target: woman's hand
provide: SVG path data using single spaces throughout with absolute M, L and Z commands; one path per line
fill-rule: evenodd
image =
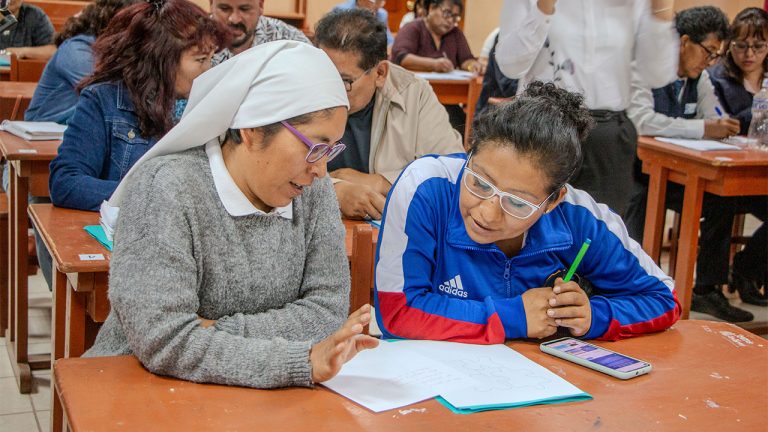
M 351 314 L 339 330 L 325 339 L 312 346 L 310 353 L 310 360 L 312 371 L 312 381 L 316 383 L 327 381 L 335 376 L 340 370 L 343 364 L 350 360 L 360 351 L 377 347 L 380 341 L 370 336 L 362 334 L 363 328 L 371 321 L 371 305 L 365 305 Z
M 215 325 L 217 321 L 215 320 L 211 320 L 198 316 L 199 323 L 201 327 L 206 328 L 210 327 Z
M 570 333 L 574 336 L 583 336 L 588 332 L 591 326 L 591 309 L 589 299 L 587 295 L 578 284 L 572 281 L 568 282 L 563 282 L 562 278 L 557 278 L 553 289 L 554 297 L 549 300 L 549 305 L 551 308 L 547 310 L 547 316 L 553 319 L 556 325 L 566 327 L 570 329 Z
M 432 59 L 432 71 L 437 72 L 443 73 L 452 71 L 454 68 L 453 63 L 449 59 L 444 57 L 439 57 L 441 58 L 436 58 Z
M 526 316 L 527 330 L 527 336 L 531 338 L 544 338 L 550 336 L 556 332 L 557 326 L 553 318 L 547 316 L 547 312 L 550 308 L 550 301 L 555 298 L 552 288 L 546 287 L 540 288 L 533 288 L 526 291 L 522 294 L 522 299 Z

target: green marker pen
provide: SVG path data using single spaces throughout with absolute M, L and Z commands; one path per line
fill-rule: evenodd
M 582 259 L 591 243 L 591 239 L 586 239 L 576 257 L 569 269 L 563 280 L 565 282 L 569 282 L 573 276 Z

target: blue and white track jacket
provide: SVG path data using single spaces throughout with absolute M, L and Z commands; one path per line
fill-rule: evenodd
M 466 154 L 426 156 L 410 164 L 394 184 L 387 199 L 377 247 L 375 271 L 375 296 L 378 323 L 385 337 L 444 340 L 484 344 L 501 343 L 506 339 L 527 337 L 526 319 L 521 295 L 529 289 L 543 286 L 549 276 L 570 266 L 586 238 L 592 239 L 591 244 L 578 269 L 579 275 L 588 279 L 595 287 L 595 295 L 590 298 L 592 313 L 591 329 L 584 337 L 614 340 L 669 328 L 679 317 L 681 309 L 674 292 L 673 282 L 628 235 L 621 219 L 603 204 L 598 204 L 585 192 L 568 186 L 564 201 L 552 211 L 543 215 L 529 230 L 523 247 L 518 255 L 510 259 L 494 244 L 478 244 L 468 236 L 459 210 L 459 199 Z

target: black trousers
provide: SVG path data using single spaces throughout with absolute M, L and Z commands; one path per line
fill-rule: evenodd
M 729 261 L 733 220 L 736 214 L 751 213 L 764 222 L 753 235 L 743 250 L 734 257 L 734 270 L 751 279 L 765 281 L 768 264 L 768 242 L 765 222 L 768 217 L 768 196 L 726 197 L 705 193 L 702 206 L 702 222 L 700 228 L 699 246 L 696 269 L 696 285 L 722 285 L 728 283 Z M 647 186 L 648 178 L 644 175 L 643 184 L 638 193 L 633 196 L 627 216 L 626 223 L 630 236 L 638 242 L 642 242 L 648 191 Z M 683 185 L 668 182 L 665 207 L 678 212 L 682 211 L 684 192 Z
M 570 183 L 574 186 L 586 191 L 598 202 L 607 204 L 613 211 L 623 217 L 627 210 L 630 199 L 639 187 L 633 168 L 636 159 L 637 139 L 637 131 L 624 112 L 619 112 L 600 110 L 591 110 L 596 125 L 582 145 L 583 163 L 581 168 Z

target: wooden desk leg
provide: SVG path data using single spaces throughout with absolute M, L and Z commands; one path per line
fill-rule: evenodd
M 53 287 L 52 330 L 52 344 L 51 348 L 52 358 L 52 362 L 59 358 L 63 358 L 65 352 L 64 348 L 65 342 L 66 316 L 66 302 L 68 287 L 68 281 L 65 273 L 60 272 L 58 268 L 54 268 Z
M 679 246 L 674 278 L 678 299 L 683 307 L 682 319 L 688 319 L 690 311 L 693 285 L 693 275 L 697 254 L 697 248 L 704 189 L 704 180 L 699 177 L 689 177 L 686 181 L 680 228 Z
M 665 202 L 667 183 L 669 173 L 668 169 L 655 165 L 649 167 L 649 180 L 645 226 L 643 241 L 643 247 L 647 254 L 658 264 L 660 260 L 660 256 L 664 224 Z
M 10 170 L 9 175 L 9 190 L 7 194 L 9 202 L 9 207 L 7 239 L 7 282 L 8 304 L 7 312 L 8 322 L 8 326 L 6 334 L 6 344 L 8 348 L 12 363 L 15 363 L 15 353 L 10 352 L 13 346 L 12 342 L 16 340 L 16 306 L 14 285 L 15 273 L 14 248 L 16 231 L 11 211 L 13 200 L 13 191 L 16 186 L 16 178 L 14 165 L 10 162 L 6 168 Z
M 65 432 L 63 414 L 63 407 L 56 387 L 55 370 L 52 366 L 51 371 L 51 411 L 51 431 L 56 432 Z
M 65 357 L 81 357 L 85 350 L 86 326 L 86 308 L 87 304 L 86 294 L 75 292 L 71 286 L 67 289 L 66 306 L 66 314 Z
M 11 313 L 14 320 L 11 324 L 13 341 L 8 341 L 9 349 L 13 350 L 11 360 L 20 393 L 25 394 L 31 392 L 32 377 L 28 356 L 28 308 L 27 267 L 28 243 L 20 239 L 27 239 L 28 235 L 27 204 L 28 188 L 28 181 L 17 175 L 15 165 L 11 163 L 12 168 L 10 173 L 11 185 L 11 197 L 9 219 L 9 231 L 11 238 L 9 251 L 10 261 L 9 272 L 10 276 L 9 291 L 13 300 Z
M 8 218 L 7 216 L 0 216 L 0 337 L 4 336 L 8 325 L 9 308 L 8 277 Z

